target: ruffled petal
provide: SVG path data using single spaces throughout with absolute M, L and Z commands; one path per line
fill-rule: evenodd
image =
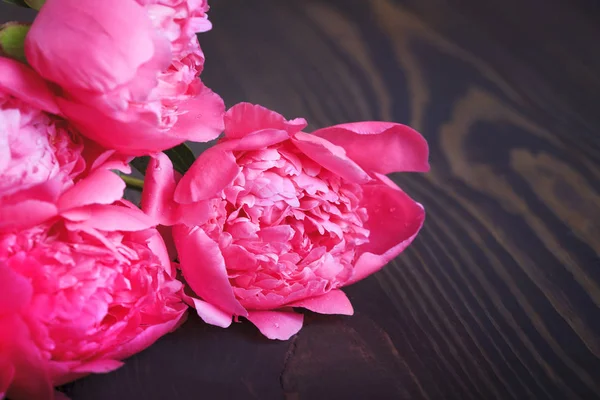
M 301 132 L 295 134 L 292 140 L 295 145 L 307 156 L 329 170 L 337 174 L 346 180 L 357 183 L 367 183 L 370 179 L 369 175 L 357 164 L 352 160 L 346 156 L 344 149 L 329 142 L 322 138 Z
M 303 315 L 292 311 L 249 311 L 246 318 L 256 326 L 264 336 L 270 339 L 287 340 L 301 329 L 303 324 Z
M 405 125 L 394 123 L 372 121 L 343 124 L 315 131 L 313 134 L 327 140 L 332 143 L 345 149 L 347 156 L 367 171 L 385 174 L 396 172 L 426 172 L 430 169 L 428 160 L 429 150 L 427 142 L 420 133 Z

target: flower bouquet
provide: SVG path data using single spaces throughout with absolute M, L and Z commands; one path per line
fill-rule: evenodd
M 304 118 L 288 119 L 261 106 L 242 102 L 226 110 L 223 100 L 200 80 L 205 59 L 196 35 L 211 29 L 206 0 L 9 0 L 39 10 L 33 24 L 8 22 L 0 30 L 0 398 L 35 400 L 65 397 L 53 388 L 92 373 L 105 373 L 120 367 L 124 360 L 184 324 L 189 307 L 205 322 L 225 328 L 235 322 L 252 323 L 269 339 L 287 340 L 303 327 L 302 308 L 316 313 L 352 315 L 354 309 L 341 289 L 379 270 L 412 242 L 424 222 L 424 210 L 385 175 L 393 172 L 428 171 L 428 145 L 419 133 L 404 125 L 388 122 L 352 122 L 307 133 Z M 206 142 L 217 139 L 217 143 L 196 158 L 184 142 Z M 139 206 L 124 199 L 125 186 L 142 191 Z M 132 176 L 132 166 L 142 174 L 143 180 Z

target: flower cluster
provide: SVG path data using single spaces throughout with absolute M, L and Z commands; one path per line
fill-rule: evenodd
M 425 210 L 385 175 L 394 172 L 424 172 L 428 170 L 428 144 L 420 134 L 405 125 L 388 122 L 355 122 L 304 133 L 307 122 L 301 118 L 290 120 L 257 104 L 239 103 L 226 111 L 223 100 L 199 79 L 205 60 L 196 34 L 212 29 L 205 0 L 106 0 L 98 3 L 75 0 L 29 1 L 40 9 L 32 25 L 10 24 L 0 27 L 7 35 L 17 26 L 22 37 L 20 53 L 0 48 L 0 179 L 0 399 L 54 399 L 55 387 L 89 374 L 113 371 L 128 357 L 144 349 L 184 322 L 189 306 L 207 323 L 226 328 L 241 317 L 251 322 L 268 338 L 286 340 L 301 329 L 304 315 L 294 310 L 300 307 L 317 313 L 352 315 L 353 307 L 341 289 L 379 270 L 412 242 L 424 222 Z M 124 199 L 125 182 L 142 189 L 128 174 L 140 156 L 147 157 L 140 208 Z M 183 141 L 205 142 L 219 137 L 218 143 L 185 165 L 172 154 L 190 154 Z

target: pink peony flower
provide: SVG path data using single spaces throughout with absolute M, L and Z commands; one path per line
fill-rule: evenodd
M 58 109 L 48 86 L 35 72 L 25 65 L 13 60 L 0 57 L 0 151 L 0 232 L 31 227 L 55 216 L 67 209 L 97 202 L 103 203 L 116 201 L 122 196 L 124 185 L 120 178 L 106 169 L 129 170 L 126 158 L 115 155 L 113 151 L 107 151 L 92 143 L 83 144 L 83 138 L 68 125 L 66 121 L 52 114 Z M 73 186 L 85 177 L 93 181 L 107 184 L 85 194 L 85 199 L 72 197 L 79 189 Z
M 170 148 L 187 140 L 206 141 L 216 138 L 223 128 L 224 102 L 197 78 L 203 67 L 204 57 L 194 33 L 211 29 L 206 14 L 208 7 L 205 2 L 198 0 L 108 0 L 100 2 L 82 2 L 78 0 L 48 0 L 39 12 L 26 38 L 25 49 L 28 62 L 43 77 L 56 85 L 57 102 L 61 112 L 86 136 L 106 147 L 130 155 L 142 155 Z
M 183 322 L 187 306 L 182 301 L 182 284 L 174 278 L 164 243 L 148 217 L 129 203 L 122 202 L 114 205 L 100 205 L 24 230 L 0 234 L 0 399 L 5 395 L 15 400 L 54 399 L 53 388 L 91 373 L 104 373 L 119 368 L 122 360 L 144 349 Z
M 80 138 L 67 126 L 66 122 L 45 111 L 56 111 L 56 106 L 48 88 L 43 81 L 24 65 L 10 59 L 0 58 L 0 147 L 0 230 L 14 228 L 16 223 L 34 225 L 57 213 L 55 203 L 62 192 L 72 185 L 76 177 L 82 173 L 85 167 L 85 162 L 82 156 L 82 144 Z M 21 91 L 24 86 L 27 90 Z
M 166 225 L 173 225 L 172 234 L 178 253 L 182 272 L 188 284 L 200 298 L 192 300 L 198 313 L 207 323 L 228 327 L 234 315 L 246 317 L 271 339 L 287 339 L 301 328 L 303 317 L 291 308 L 300 307 L 324 314 L 353 314 L 352 306 L 340 288 L 355 282 L 380 269 L 411 243 L 424 222 L 424 210 L 383 174 L 398 171 L 428 171 L 428 145 L 419 133 L 403 125 L 384 122 L 365 122 L 339 125 L 309 134 L 300 131 L 307 125 L 303 119 L 287 121 L 280 115 L 259 106 L 242 103 L 233 107 L 225 115 L 225 139 L 201 155 L 179 181 L 167 156 L 159 155 L 150 163 L 142 200 L 143 209 Z

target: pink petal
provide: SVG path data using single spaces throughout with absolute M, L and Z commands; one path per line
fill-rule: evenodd
M 225 312 L 233 315 L 246 316 L 247 312 L 235 297 L 227 276 L 225 262 L 218 245 L 200 228 L 190 228 L 177 224 L 173 229 L 173 236 L 179 255 L 180 267 L 186 281 L 194 292 L 204 300 L 212 304 Z
M 100 359 L 93 361 L 84 363 L 72 369 L 72 372 L 77 373 L 107 373 L 117 369 L 121 367 L 124 363 L 120 361 L 109 359 Z
M 168 134 L 187 140 L 197 142 L 206 142 L 217 138 L 222 132 L 224 127 L 223 116 L 225 112 L 225 106 L 221 97 L 205 86 L 203 85 L 198 95 L 182 103 L 178 107 L 179 114 L 175 124 Z
M 140 74 L 140 80 L 147 80 L 146 73 L 142 68 L 148 63 L 155 64 L 156 74 L 167 68 L 171 60 L 171 55 L 162 50 L 168 45 L 166 37 L 161 39 L 166 43 L 157 43 L 156 31 L 144 7 L 132 0 L 108 0 L 88 2 L 83 3 L 79 0 L 54 0 L 46 2 L 36 17 L 26 38 L 25 50 L 28 63 L 45 78 L 67 88 L 83 89 L 93 92 L 107 92 L 125 84 L 130 84 Z
M 81 180 L 62 194 L 57 204 L 59 209 L 64 210 L 91 204 L 110 204 L 122 198 L 126 186 L 124 181 L 115 173 L 109 170 L 101 169 L 97 169 L 85 178 Z
M 301 132 L 295 134 L 292 140 L 299 149 L 310 158 L 329 170 L 339 175 L 343 178 L 352 182 L 361 183 L 367 183 L 370 179 L 369 175 L 358 165 L 346 156 L 344 149 L 338 146 L 334 145 L 322 138 Z
M 145 118 L 135 110 L 130 109 L 125 120 L 117 120 L 115 116 L 110 116 L 103 113 L 98 109 L 58 97 L 57 101 L 61 110 L 69 121 L 79 130 L 81 134 L 107 148 L 113 149 L 123 154 L 137 156 L 152 154 L 175 146 L 182 143 L 187 139 L 169 135 L 165 130 L 158 129 L 157 122 Z
M 82 156 L 85 159 L 88 166 L 88 171 L 92 171 L 100 168 L 120 171 L 124 173 L 131 173 L 131 166 L 128 164 L 133 157 L 129 157 L 122 154 L 118 153 L 113 149 L 106 149 L 95 142 L 83 137 L 82 140 L 84 144 Z
M 425 172 L 429 171 L 428 157 L 429 153 L 428 144 L 421 134 L 409 127 L 401 124 L 382 122 L 359 122 L 355 123 L 344 124 L 318 130 L 312 133 L 315 135 L 325 139 L 332 143 L 345 149 L 347 156 L 359 164 L 363 169 L 384 174 L 395 172 Z
M 142 193 L 141 208 L 150 216 L 158 221 L 163 225 L 172 225 L 177 222 L 177 204 L 173 199 L 176 184 L 175 173 L 171 160 L 162 152 L 152 156 L 147 169 L 144 181 L 144 188 Z
M 175 191 L 174 199 L 179 203 L 186 204 L 215 197 L 228 185 L 232 182 L 239 172 L 239 168 L 233 155 L 230 151 L 223 150 L 221 146 L 217 145 L 208 149 L 199 156 L 179 182 Z
M 251 253 L 245 248 L 242 246 L 231 244 L 221 250 L 224 257 L 226 265 L 229 270 L 246 270 L 255 267 L 258 262 L 255 255 Z
M 23 229 L 36 225 L 57 215 L 57 209 L 55 205 L 47 202 L 36 200 L 25 200 L 16 204 L 0 204 L 0 231 Z
M 171 259 L 167 247 L 166 243 L 161 234 L 158 230 L 151 230 L 152 234 L 146 241 L 148 247 L 152 252 L 159 259 L 161 264 L 167 273 L 171 276 L 175 278 L 176 272 L 171 265 Z M 145 231 L 144 234 L 148 231 Z
M 28 305 L 31 300 L 33 293 L 33 288 L 30 281 L 23 276 L 15 272 L 14 270 L 3 263 L 0 263 L 0 315 L 12 312 L 19 312 Z
M 54 114 L 60 113 L 54 97 L 50 89 L 40 76 L 36 72 L 26 65 L 17 61 L 4 57 L 0 57 L 0 89 L 44 111 Z
M 77 222 L 85 228 L 97 229 L 105 231 L 137 231 L 150 228 L 156 225 L 155 221 L 140 210 L 130 208 L 116 205 L 90 205 L 84 207 L 61 212 L 61 216 L 72 221 Z
M 105 356 L 107 358 L 113 358 L 122 360 L 127 358 L 144 350 L 156 342 L 160 338 L 176 329 L 185 319 L 187 315 L 184 308 L 180 315 L 165 322 L 164 323 L 151 325 L 138 334 L 130 341 L 125 343 L 118 348 Z
M 297 301 L 292 303 L 288 303 L 287 306 L 294 307 L 301 307 L 317 313 L 326 314 L 330 314 L 353 315 L 354 311 L 352 306 L 349 300 L 343 291 L 339 290 L 332 290 L 322 295 Z
M 248 103 L 239 103 L 230 108 L 225 115 L 225 138 L 230 139 L 241 138 L 253 132 L 269 128 L 274 129 L 287 131 L 290 135 L 302 130 L 307 124 L 305 120 L 300 118 L 287 122 L 283 116 L 262 106 Z
M 289 133 L 283 130 L 269 129 L 262 130 L 250 133 L 239 139 L 224 140 L 219 145 L 229 150 L 243 151 L 264 149 L 275 144 L 282 142 L 289 139 Z
M 264 336 L 270 339 L 284 340 L 288 340 L 290 337 L 299 332 L 303 324 L 303 315 L 292 311 L 249 311 L 246 318 L 256 326 Z
M 377 271 L 403 251 L 415 238 L 422 226 L 425 218 L 425 212 L 422 206 L 414 201 L 399 188 L 391 187 L 387 182 L 377 182 L 363 186 L 363 199 L 362 204 L 367 210 L 369 218 L 365 226 L 370 231 L 369 242 L 359 247 L 361 253 L 355 265 L 354 274 L 346 285 L 356 282 Z
M 233 315 L 225 312 L 213 305 L 202 300 L 192 297 L 193 302 L 196 310 L 201 319 L 206 323 L 224 328 L 230 327 Z
M 43 358 L 39 349 L 31 337 L 31 333 L 25 322 L 17 314 L 13 314 L 9 317 L 0 318 L 0 341 L 3 345 L 3 356 L 11 360 L 11 364 L 14 372 L 11 385 L 8 389 L 7 394 L 9 398 L 17 400 L 22 399 L 48 399 L 52 398 L 53 390 L 52 384 L 47 367 L 47 364 Z

